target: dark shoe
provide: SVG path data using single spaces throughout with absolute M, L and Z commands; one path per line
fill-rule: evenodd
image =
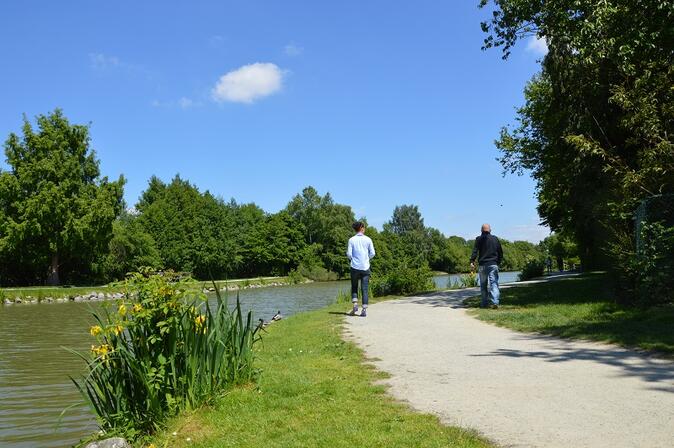
M 363 308 L 360 314 L 360 317 L 366 317 L 367 315 L 366 309 L 364 308 Z
M 350 316 L 355 316 L 358 311 L 358 309 L 359 308 L 355 307 L 347 314 Z
M 498 309 L 499 307 L 499 305 L 493 304 L 488 308 L 493 309 Z

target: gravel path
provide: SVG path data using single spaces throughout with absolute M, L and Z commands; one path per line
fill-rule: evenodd
M 390 385 L 390 394 L 419 410 L 435 414 L 445 423 L 475 429 L 502 447 L 674 447 L 674 362 L 649 357 L 636 352 L 604 344 L 560 340 L 555 338 L 516 332 L 487 324 L 469 316 L 460 304 L 464 298 L 476 295 L 476 288 L 378 303 L 371 306 L 367 318 L 347 317 L 346 334 L 362 347 L 375 366 L 391 375 L 384 383 Z

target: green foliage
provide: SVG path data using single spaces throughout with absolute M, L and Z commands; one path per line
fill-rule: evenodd
M 632 212 L 644 197 L 674 192 L 674 88 L 674 66 L 672 62 L 672 43 L 674 39 L 674 3 L 670 0 L 609 1 L 535 2 L 520 0 L 481 0 L 480 6 L 494 4 L 492 19 L 482 24 L 487 36 L 484 47 L 502 47 L 506 58 L 517 40 L 535 35 L 546 40 L 549 51 L 542 61 L 542 71 L 525 88 L 525 104 L 518 111 L 517 125 L 513 128 L 504 128 L 496 144 L 502 151 L 502 163 L 506 171 L 517 172 L 530 171 L 536 181 L 540 215 L 553 230 L 570 236 L 578 245 L 578 252 L 584 268 L 613 267 L 625 273 L 631 263 L 627 254 L 635 252 L 623 235 L 633 234 Z
M 471 273 L 465 274 L 460 275 L 458 279 L 451 286 L 450 284 L 450 289 L 462 289 L 474 287 L 478 287 L 478 277 L 476 273 Z
M 544 261 L 539 259 L 531 259 L 527 261 L 524 267 L 521 271 L 519 275 L 519 281 L 524 281 L 543 276 L 544 275 L 545 265 Z
M 99 264 L 98 269 L 102 278 L 107 281 L 118 281 L 124 279 L 128 273 L 136 271 L 143 267 L 148 267 L 156 269 L 162 267 L 163 263 L 153 237 L 143 229 L 138 219 L 125 211 L 113 224 L 113 235 L 108 245 L 109 250 Z
M 259 337 L 250 312 L 244 318 L 239 303 L 232 312 L 219 296 L 214 310 L 206 304 L 205 297 L 188 289 L 186 281 L 178 279 L 171 271 L 160 274 L 145 271 L 130 276 L 124 284 L 126 298 L 118 303 L 115 310 L 104 309 L 92 313 L 97 323 L 89 330 L 98 342 L 92 347 L 91 355 L 79 354 L 87 363 L 87 375 L 78 381 L 73 380 L 98 417 L 102 429 L 109 432 L 122 433 L 133 439 L 143 434 L 151 433 L 160 428 L 167 418 L 184 409 L 195 409 L 219 396 L 231 385 L 249 382 L 255 377 L 253 346 Z
M 321 263 L 316 263 L 312 260 L 309 265 L 319 264 L 329 271 L 336 273 L 340 277 L 345 275 L 349 271 L 348 261 L 344 255 L 347 242 L 352 233 L 351 225 L 356 219 L 350 206 L 335 203 L 329 192 L 322 196 L 312 187 L 307 187 L 290 201 L 285 210 L 291 217 L 303 227 L 305 234 L 305 241 L 308 246 L 319 245 L 321 249 L 318 255 Z
M 674 226 L 667 226 L 660 222 L 643 223 L 640 229 L 640 237 L 643 242 L 631 264 L 631 273 L 636 282 L 636 300 L 641 305 L 649 306 L 667 303 L 674 304 Z
M 113 221 L 121 213 L 124 178 L 111 182 L 105 177 L 100 177 L 99 163 L 90 147 L 89 128 L 83 125 L 71 125 L 60 109 L 49 114 L 37 116 L 37 129 L 25 118 L 21 137 L 11 132 L 4 146 L 9 171 L 0 171 L 0 273 L 4 283 L 23 284 L 38 284 L 46 282 L 53 285 L 60 284 L 61 280 L 76 281 L 88 272 L 95 257 L 106 250 L 112 234 Z
M 402 265 L 381 275 L 374 276 L 370 283 L 373 294 L 377 296 L 394 295 L 405 295 L 435 289 L 432 279 L 432 273 L 428 266 L 424 266 L 413 268 Z

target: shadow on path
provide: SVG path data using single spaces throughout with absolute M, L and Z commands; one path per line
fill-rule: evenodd
M 516 339 L 520 340 L 541 342 L 545 350 L 528 351 L 513 349 L 498 349 L 488 353 L 470 355 L 478 357 L 501 357 L 522 358 L 526 357 L 541 359 L 548 362 L 559 363 L 571 361 L 586 361 L 603 363 L 620 369 L 620 376 L 627 377 L 637 377 L 653 385 L 647 389 L 663 391 L 674 393 L 674 364 L 670 361 L 656 358 L 631 350 L 617 347 L 613 348 L 606 346 L 594 348 L 581 346 L 573 341 L 565 341 L 552 337 L 541 335 L 517 334 Z

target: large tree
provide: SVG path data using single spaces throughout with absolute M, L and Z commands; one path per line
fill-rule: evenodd
M 503 153 L 502 162 L 506 170 L 517 172 L 529 170 L 536 181 L 540 216 L 552 229 L 575 237 L 583 264 L 587 267 L 601 267 L 629 252 L 633 227 L 632 215 L 639 201 L 649 196 L 674 192 L 674 37 L 674 2 L 670 0 L 601 1 L 577 0 L 534 2 L 523 0 L 482 0 L 481 6 L 493 7 L 492 19 L 482 24 L 487 36 L 484 47 L 501 47 L 505 59 L 519 39 L 536 37 L 545 41 L 549 50 L 543 59 L 541 73 L 530 82 L 525 91 L 525 105 L 518 110 L 518 126 L 503 129 L 497 144 Z
M 8 170 L 0 171 L 0 256 L 5 260 L 18 260 L 17 270 L 7 273 L 12 281 L 21 283 L 43 281 L 55 286 L 60 283 L 62 270 L 66 270 L 69 279 L 77 276 L 77 272 L 90 267 L 91 261 L 105 251 L 112 234 L 112 224 L 123 208 L 123 176 L 112 182 L 100 175 L 99 162 L 90 146 L 89 127 L 85 125 L 71 125 L 59 108 L 52 113 L 37 116 L 37 130 L 25 117 L 21 136 L 11 133 L 4 146 Z

